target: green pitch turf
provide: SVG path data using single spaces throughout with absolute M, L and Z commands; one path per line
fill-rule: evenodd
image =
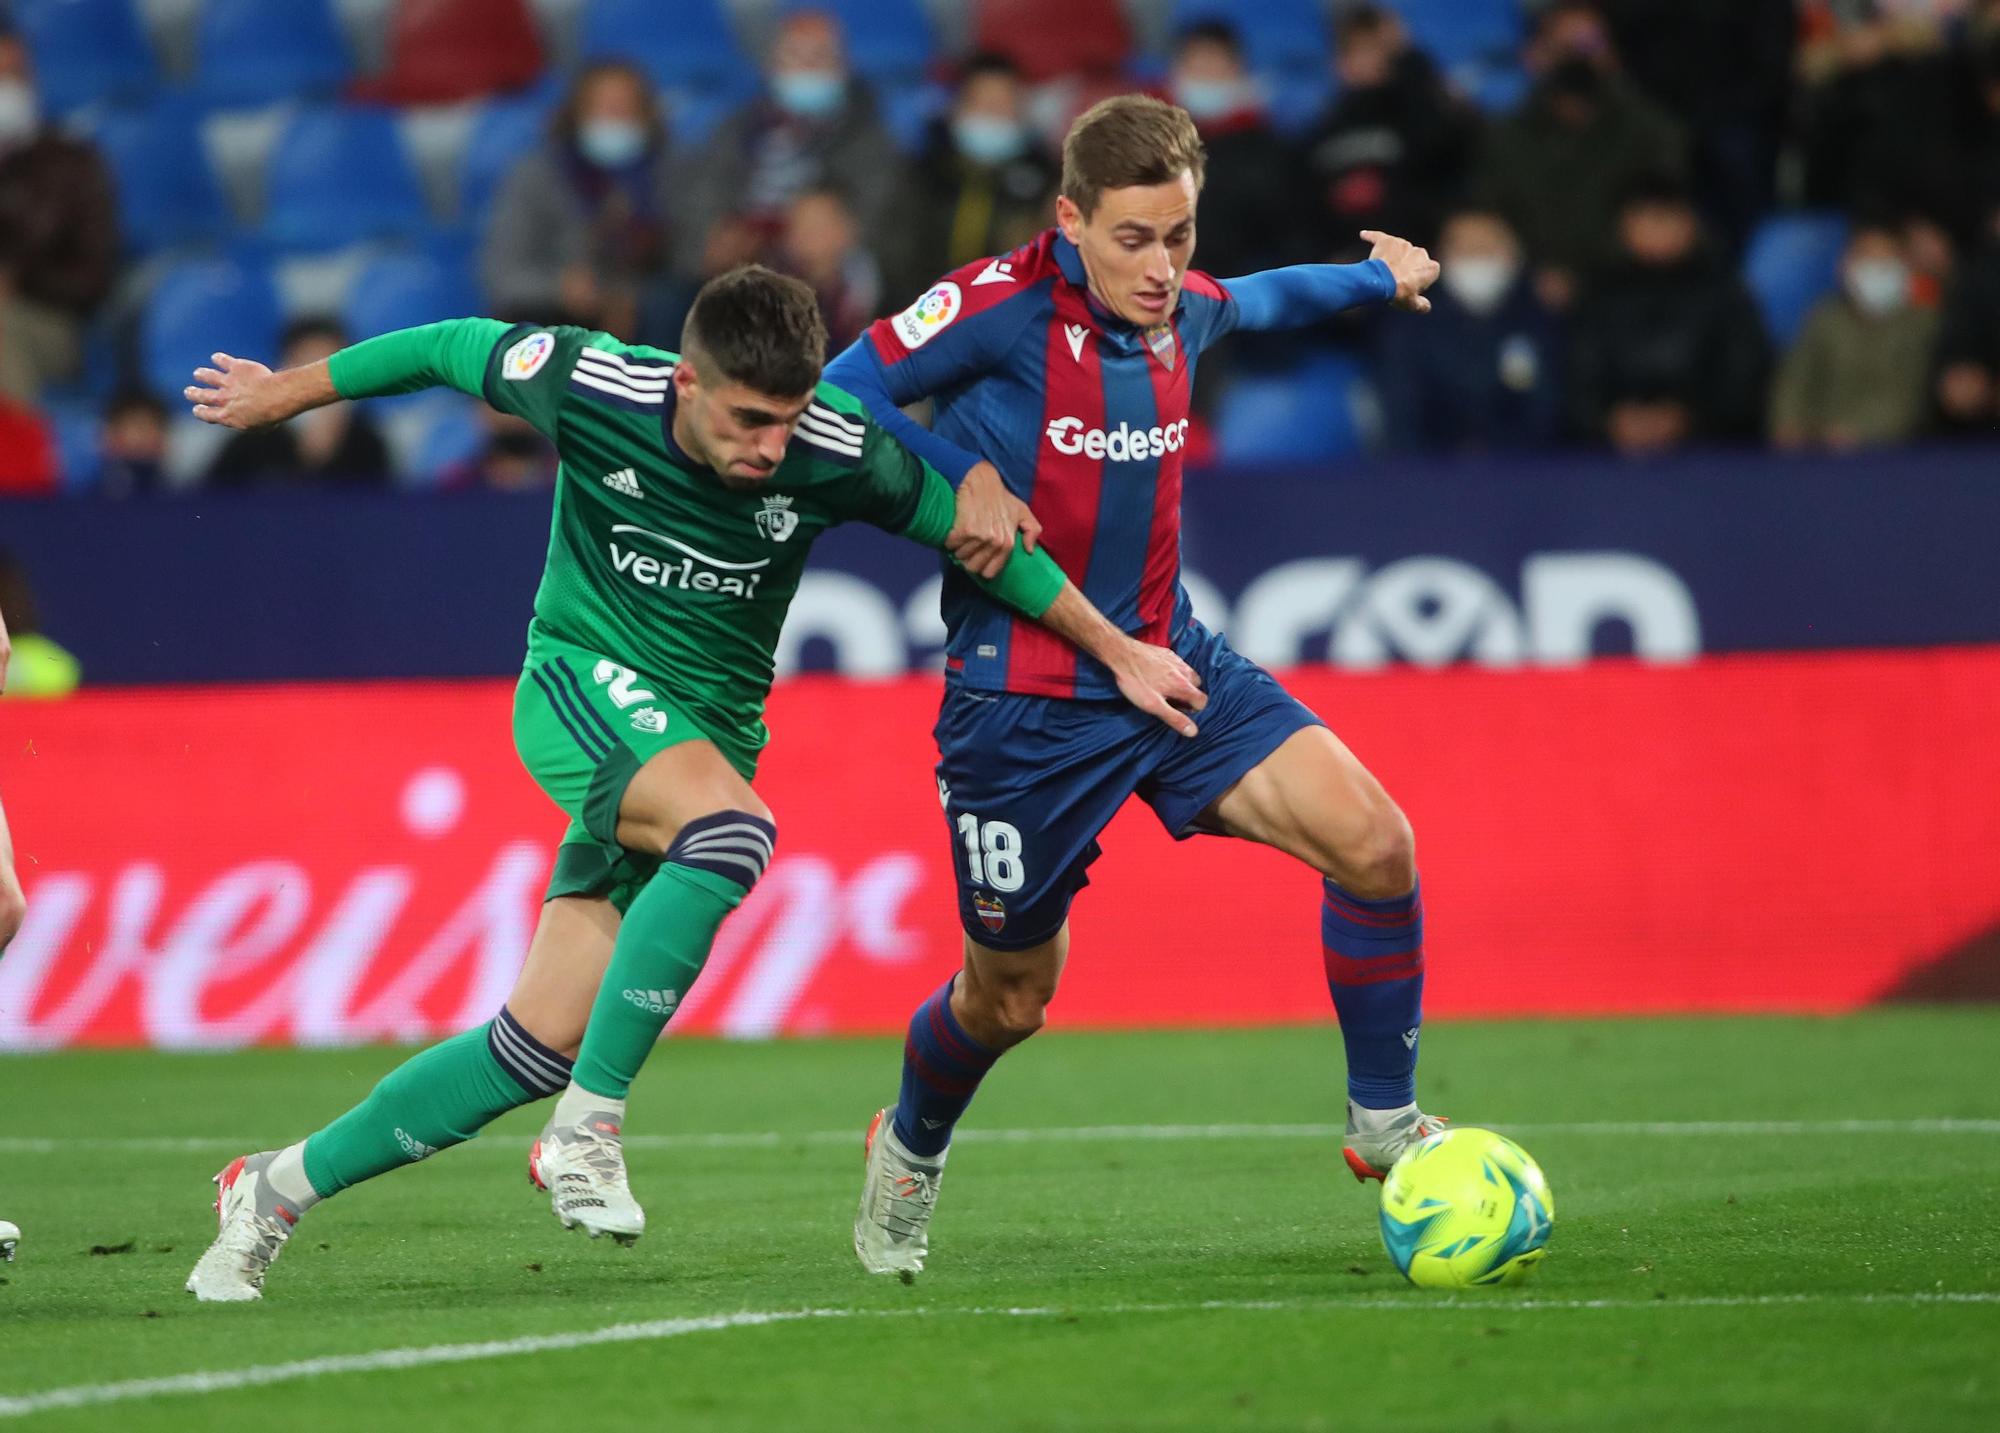
M 1903 1011 L 1849 1019 L 1435 1025 L 1426 1033 L 1426 1103 L 1460 1120 L 1512 1129 L 1548 1171 L 1559 1205 L 1550 1256 L 1527 1288 L 1449 1298 L 1404 1287 L 1380 1250 L 1371 1187 L 1355 1185 L 1321 1125 L 1338 1117 L 1339 1040 L 1331 1029 L 1041 1037 L 1002 1063 L 956 1147 L 936 1219 L 932 1268 L 912 1287 L 863 1277 L 848 1247 L 864 1120 L 893 1090 L 896 1045 L 887 1041 L 664 1046 L 634 1093 L 632 1169 L 652 1230 L 635 1250 L 561 1232 L 522 1174 L 538 1111 L 515 1115 L 471 1145 L 345 1194 L 306 1217 L 257 1306 L 198 1307 L 180 1284 L 213 1230 L 208 1176 L 238 1150 L 279 1144 L 341 1110 L 399 1057 L 387 1050 L 209 1056 L 75 1055 L 0 1060 L 0 1214 L 24 1227 L 20 1262 L 0 1266 L 0 1433 L 7 1429 L 848 1429 L 1943 1429 L 2000 1427 L 2000 1011 Z M 32 1401 L 44 1391 L 280 1365 L 332 1355 L 360 1355 L 348 1370 L 50 1410 Z M 438 1363 L 440 1346 L 484 1344 L 493 1357 Z

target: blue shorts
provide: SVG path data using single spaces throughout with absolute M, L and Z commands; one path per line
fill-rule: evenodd
M 1088 883 L 1087 869 L 1101 853 L 1098 837 L 1130 795 L 1141 796 L 1176 840 L 1195 834 L 1199 815 L 1297 731 L 1323 723 L 1263 669 L 1234 651 L 1221 636 L 1195 624 L 1178 649 L 1201 677 L 1209 703 L 1196 719 L 1201 731 L 1192 741 L 1123 701 L 1087 701 L 971 690 L 950 677 L 934 733 L 940 754 L 936 772 L 952 845 L 962 926 L 976 943 L 999 950 L 1024 949 L 1050 939 L 1064 924 L 1072 897 Z

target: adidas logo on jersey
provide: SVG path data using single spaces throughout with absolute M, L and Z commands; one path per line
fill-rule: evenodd
M 1136 461 L 1180 451 L 1185 444 L 1189 423 L 1185 418 L 1169 425 L 1140 429 L 1122 422 L 1113 430 L 1085 429 L 1080 418 L 1065 416 L 1049 422 L 1045 435 L 1059 454 L 1115 461 Z
M 634 469 L 628 468 L 605 475 L 602 480 L 605 486 L 625 496 L 636 499 L 642 499 L 643 495 Z
M 629 989 L 622 991 L 623 998 L 650 1014 L 671 1015 L 678 1004 L 678 994 L 675 990 Z

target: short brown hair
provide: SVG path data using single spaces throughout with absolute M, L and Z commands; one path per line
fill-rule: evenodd
M 702 377 L 715 375 L 773 397 L 794 397 L 814 391 L 824 365 L 827 331 L 814 291 L 802 281 L 755 264 L 735 268 L 709 281 L 698 292 L 683 326 L 682 353 L 695 359 Z
M 1089 218 L 1105 190 L 1135 186 L 1150 186 L 1171 182 L 1184 171 L 1190 172 L 1198 192 L 1205 175 L 1205 152 L 1193 120 L 1185 110 L 1149 96 L 1130 94 L 1111 97 L 1092 106 L 1073 123 L 1064 141 L 1061 191 Z

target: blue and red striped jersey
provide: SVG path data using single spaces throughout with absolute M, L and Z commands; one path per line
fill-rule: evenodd
M 979 458 L 989 461 L 1042 522 L 1044 548 L 1108 619 L 1144 641 L 1179 647 L 1191 624 L 1190 602 L 1180 582 L 1180 506 L 1191 380 L 1200 351 L 1235 328 L 1303 324 L 1364 299 L 1390 298 L 1396 289 L 1386 265 L 1302 266 L 1224 283 L 1190 270 L 1169 322 L 1144 330 L 1111 314 L 1089 295 L 1081 256 L 1054 228 L 1012 254 L 969 264 L 938 282 L 902 313 L 878 321 L 826 371 L 828 380 L 860 397 L 883 424 L 957 482 Z M 943 600 L 948 666 L 973 688 L 1073 698 L 1112 699 L 1119 695 L 1109 672 L 1037 624 L 989 600 L 956 567 L 947 567 Z M 896 410 L 927 396 L 936 402 L 929 434 Z

